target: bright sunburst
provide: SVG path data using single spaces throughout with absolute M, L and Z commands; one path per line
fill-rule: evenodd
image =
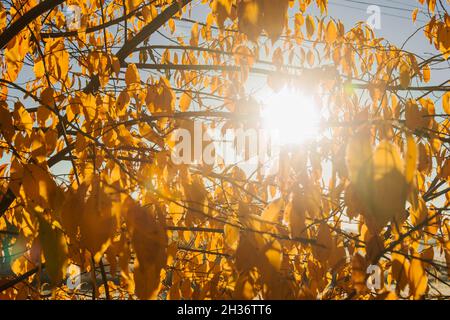
M 276 93 L 272 92 L 264 96 L 262 102 L 263 106 L 261 116 L 262 114 L 264 129 L 269 131 L 272 136 L 277 138 L 282 145 L 291 144 L 301 144 L 314 139 L 318 135 L 319 119 L 319 112 L 314 102 L 313 98 L 289 88 L 284 88 Z

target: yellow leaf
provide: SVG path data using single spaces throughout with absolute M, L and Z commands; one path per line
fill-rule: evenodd
M 81 185 L 77 190 L 68 189 L 65 194 L 65 199 L 61 209 L 61 223 L 68 236 L 72 239 L 76 239 L 81 216 L 84 210 L 84 201 L 86 190 L 87 189 L 85 185 Z
M 450 159 L 447 159 L 442 166 L 440 171 L 439 174 L 442 179 L 449 179 L 450 177 Z
M 137 0 L 127 0 L 126 2 L 126 6 L 129 11 L 132 11 L 136 9 L 139 5 L 141 1 Z
M 57 286 L 65 276 L 68 263 L 68 248 L 62 231 L 53 226 L 43 218 L 39 218 L 39 237 L 42 247 L 45 259 L 45 271 L 49 276 L 53 285 Z
M 269 36 L 273 43 L 277 40 L 282 33 L 284 26 L 289 3 L 289 0 L 280 0 L 276 1 L 270 0 L 263 0 L 262 3 L 263 14 L 261 23 L 263 27 Z
M 6 65 L 6 71 L 3 76 L 8 80 L 12 82 L 16 80 L 19 73 L 22 68 L 23 64 L 24 56 L 26 52 L 22 50 L 28 47 L 28 43 L 29 37 L 17 36 L 10 41 L 4 50 L 4 54 Z
M 246 300 L 250 300 L 254 298 L 255 294 L 251 277 L 248 272 L 247 272 L 240 274 L 238 279 L 237 279 L 233 294 L 233 299 Z
M 119 59 L 115 56 L 113 56 L 112 59 L 112 69 L 114 73 L 115 73 L 117 77 L 118 76 L 120 72 L 120 67 L 121 67 Z
M 410 263 L 404 256 L 404 255 L 397 253 L 393 253 L 391 258 L 392 262 L 391 273 L 392 278 L 397 282 L 397 289 L 400 291 L 404 289 L 408 282 L 407 281 L 409 273 L 410 267 Z
M 366 139 L 359 137 L 354 137 L 347 150 L 347 165 L 349 172 L 351 182 L 353 183 L 355 192 L 362 205 L 364 215 L 368 226 L 373 233 L 377 233 L 386 223 L 395 217 L 402 217 L 405 209 L 406 197 L 409 186 L 408 185 L 404 175 L 404 165 L 397 147 L 387 141 L 382 141 L 374 152 L 372 157 L 367 158 L 367 154 L 370 154 L 370 148 Z
M 407 89 L 410 85 L 411 81 L 410 69 L 408 65 L 406 63 L 402 63 L 400 67 L 400 85 L 403 89 Z
M 102 186 L 97 181 L 92 184 L 93 189 L 91 194 L 82 208 L 84 212 L 80 212 L 79 217 L 80 240 L 82 247 L 88 249 L 94 258 L 95 261 L 98 262 L 109 245 L 116 229 L 117 221 L 114 215 L 112 199 L 107 194 Z
M 52 83 L 54 83 L 59 80 L 65 80 L 67 76 L 70 63 L 69 62 L 69 54 L 65 48 L 64 39 L 62 38 L 57 38 L 55 39 L 47 39 L 45 46 L 45 65 L 49 74 L 50 79 Z
M 265 256 L 268 261 L 273 268 L 278 271 L 281 269 L 282 259 L 283 258 L 281 245 L 280 244 L 277 240 L 274 240 L 270 245 L 270 246 L 265 252 Z
M 135 293 L 141 299 L 150 299 L 155 298 L 160 284 L 160 273 L 162 268 L 166 265 L 167 259 L 167 236 L 161 224 L 156 222 L 155 213 L 147 208 L 140 208 L 137 204 L 130 209 L 128 216 L 128 222 L 129 226 L 132 230 L 132 244 L 136 253 L 135 268 Z
M 447 115 L 450 115 L 450 92 L 448 92 L 442 97 L 442 101 L 443 109 Z
M 239 241 L 239 236 L 240 232 L 239 228 L 229 224 L 225 224 L 224 229 L 224 245 L 234 251 L 235 249 L 236 251 Z
M 32 158 L 36 160 L 39 163 L 45 162 L 47 154 L 47 150 L 45 142 L 45 137 L 44 133 L 40 130 L 36 132 L 33 132 L 32 136 L 30 137 L 31 141 L 30 149 Z
M 416 22 L 419 9 L 417 8 L 415 8 L 412 14 L 412 19 L 414 23 Z
M 268 205 L 261 215 L 261 218 L 265 221 L 272 222 L 274 223 L 278 221 L 280 217 L 280 212 L 284 206 L 284 202 L 281 198 L 274 201 Z
M 431 13 L 434 13 L 436 6 L 436 0 L 427 0 L 428 4 L 428 8 Z
M 190 94 L 185 92 L 186 93 L 183 93 L 180 99 L 180 105 L 179 103 L 180 109 L 180 110 L 184 112 L 188 110 L 190 106 L 192 99 L 191 95 Z
M 313 64 L 314 66 L 315 56 L 312 50 L 308 50 L 307 57 L 307 61 L 310 67 L 311 66 L 312 68 Z
M 427 83 L 430 81 L 431 77 L 431 71 L 429 65 L 426 65 L 422 70 L 423 74 L 424 82 Z
M 416 299 L 420 299 L 426 292 L 428 285 L 428 280 L 420 258 L 414 255 L 411 260 L 411 262 L 408 275 L 411 292 L 415 300 Z
M 180 288 L 182 297 L 185 299 L 187 299 L 191 298 L 192 294 L 192 287 L 191 282 L 189 278 L 185 278 L 184 280 L 183 278 Z
M 11 270 L 14 274 L 19 275 L 21 275 L 27 272 L 31 269 L 33 265 L 32 264 L 26 257 L 22 256 L 21 256 L 14 260 L 14 261 L 11 266 Z
M 418 195 L 416 191 L 410 196 L 412 197 L 410 201 L 412 203 L 411 210 L 411 222 L 413 226 L 416 226 L 423 222 L 428 216 L 428 209 L 425 201 L 422 196 Z
M 377 299 L 388 300 L 397 300 L 399 299 L 397 295 L 394 291 L 388 291 L 386 292 L 381 294 Z
M 358 292 L 362 292 L 366 290 L 367 290 L 366 281 L 367 271 L 366 273 L 367 265 L 367 264 L 363 256 L 358 253 L 356 253 L 352 258 L 352 273 L 351 277 L 353 285 Z
M 0 131 L 6 140 L 10 141 L 14 135 L 13 117 L 12 116 L 8 109 L 8 105 L 4 101 L 0 101 Z
M 381 226 L 385 224 L 390 219 L 397 215 L 402 215 L 405 208 L 406 194 L 407 188 L 406 181 L 403 175 L 404 166 L 398 148 L 392 144 L 386 141 L 382 141 L 378 146 L 374 153 L 373 166 L 373 171 L 374 187 L 371 196 L 372 200 L 369 205 L 369 209 Z
M 357 189 L 356 191 L 353 184 L 349 184 L 345 190 L 344 199 L 345 204 L 347 205 L 347 211 L 346 209 L 347 216 L 351 219 L 355 218 L 356 217 L 363 212 L 364 209 L 358 196 Z
M 314 18 L 310 15 L 308 15 L 306 19 L 306 25 L 307 35 L 308 39 L 311 39 L 315 31 L 315 25 Z
M 130 102 L 130 97 L 127 90 L 126 89 L 120 92 L 116 102 L 116 107 L 119 115 L 121 115 L 125 114 L 126 109 L 128 106 Z
M 7 9 L 6 11 L 2 3 L 0 3 L 0 32 L 2 32 L 6 26 L 7 20 Z
M 420 108 L 417 103 L 413 100 L 409 99 L 406 104 L 405 109 L 405 123 L 408 128 L 413 131 L 420 128 L 424 128 L 428 127 L 431 118 L 426 116 L 428 116 L 428 111 L 424 108 Z
M 406 182 L 411 183 L 415 175 L 417 169 L 418 157 L 418 148 L 416 143 L 414 139 L 410 134 L 407 138 L 406 164 L 405 173 Z
M 239 31 L 247 35 L 249 39 L 254 40 L 258 37 L 262 30 L 262 26 L 260 22 L 262 18 L 262 12 L 260 6 L 259 1 L 255 0 L 251 0 L 247 1 L 240 1 L 237 8 L 238 18 L 238 23 Z
M 52 88 L 48 87 L 41 92 L 41 94 L 40 98 L 45 107 L 49 108 L 53 108 L 55 106 L 54 91 Z
M 216 16 L 217 25 L 222 28 L 223 28 L 225 20 L 230 16 L 232 8 L 232 4 L 233 4 L 232 0 L 214 0 L 213 5 L 212 4 L 213 11 Z
M 198 23 L 195 23 L 192 28 L 191 31 L 190 45 L 195 47 L 198 46 L 199 42 L 199 27 Z
M 45 72 L 43 61 L 41 59 L 37 59 L 33 67 L 33 70 L 37 78 L 40 78 L 44 76 Z
M 317 243 L 318 245 L 313 247 L 313 251 L 316 258 L 323 263 L 329 259 L 333 248 L 332 247 L 332 236 L 330 230 L 330 228 L 327 223 L 321 223 L 318 230 L 317 237 Z
M 134 63 L 130 63 L 127 68 L 125 76 L 125 81 L 127 85 L 130 85 L 135 84 L 140 82 L 140 78 L 138 70 L 135 64 Z
M 176 31 L 175 30 L 176 27 L 174 19 L 170 19 L 168 22 L 169 27 L 172 34 Z
M 328 23 L 326 31 L 326 41 L 329 43 L 333 43 L 337 38 L 337 28 L 334 22 L 335 21 L 330 20 Z
M 421 260 L 423 267 L 424 268 L 428 268 L 432 267 L 430 263 L 434 262 L 433 261 L 434 255 L 434 248 L 435 247 L 431 246 L 426 249 L 423 250 L 420 254 Z
M 351 137 L 347 146 L 346 155 L 346 161 L 349 175 L 350 179 L 353 184 L 357 184 L 359 180 L 360 171 L 367 162 L 371 159 L 372 155 L 372 150 L 370 142 L 369 134 L 368 130 L 364 130 L 357 133 Z
M 33 120 L 31 116 L 25 108 L 21 102 L 16 102 L 14 106 L 14 118 L 17 126 L 21 129 L 25 130 L 29 136 L 31 135 L 34 121 Z
M 285 215 L 289 221 L 289 225 L 291 236 L 294 238 L 300 237 L 306 228 L 305 220 L 306 218 L 306 209 L 303 203 L 303 199 L 296 193 L 286 207 L 286 213 Z
M 142 8 L 142 12 L 144 19 L 146 23 L 150 23 L 157 15 L 157 11 L 156 7 L 153 4 L 149 4 L 151 5 L 145 6 Z
M 24 167 L 24 171 L 22 183 L 22 193 L 24 201 L 26 201 L 27 205 L 36 210 L 51 209 L 55 209 L 58 207 L 60 199 L 57 195 L 59 191 L 54 181 L 47 170 L 35 164 L 26 164 Z

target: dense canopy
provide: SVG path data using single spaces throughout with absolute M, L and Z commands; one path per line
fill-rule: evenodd
M 435 80 L 434 73 L 450 69 L 450 0 L 410 0 L 412 14 L 405 23 L 415 24 L 424 42 L 435 46 L 433 55 L 419 55 L 378 36 L 364 21 L 350 27 L 333 14 L 327 0 L 1 0 L 0 6 L 0 299 L 395 299 L 450 298 L 450 250 L 450 78 Z M 214 149 L 214 162 L 173 162 L 176 130 L 183 129 L 195 136 L 197 124 L 214 139 L 225 139 L 226 130 L 261 130 L 262 102 L 253 91 L 258 86 L 275 95 L 288 89 L 309 96 L 320 119 L 315 137 L 298 144 L 281 144 L 275 172 L 267 175 L 261 162 L 250 170 L 238 161 L 227 161 Z M 283 113 L 283 101 L 279 100 L 279 109 L 273 116 L 302 127 L 306 108 L 298 100 L 296 117 Z M 200 153 L 212 146 L 200 141 Z M 367 285 L 380 281 L 378 288 Z

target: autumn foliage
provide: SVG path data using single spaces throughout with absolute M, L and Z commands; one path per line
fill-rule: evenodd
M 421 57 L 380 38 L 363 22 L 349 28 L 332 13 L 326 0 L 94 0 L 10 0 L 0 4 L 0 299 L 323 299 L 400 299 L 449 298 L 450 294 L 435 287 L 448 289 L 450 272 L 450 96 L 448 84 L 434 81 L 433 68 L 450 58 L 450 30 L 449 1 L 419 0 L 409 23 L 416 23 L 418 12 L 426 12 L 427 22 L 420 32 L 436 49 L 436 55 Z M 175 164 L 171 161 L 172 133 L 178 128 L 192 129 L 194 121 L 201 121 L 205 129 L 258 128 L 259 105 L 248 86 L 256 76 L 274 93 L 289 85 L 314 96 L 321 116 L 321 134 L 314 143 L 283 147 L 276 175 L 245 171 L 237 164 Z M 380 268 L 382 287 L 374 289 L 367 287 L 369 265 Z M 65 8 L 70 5 L 81 10 L 78 28 L 69 28 Z M 82 284 L 74 288 L 68 284 L 76 265 Z

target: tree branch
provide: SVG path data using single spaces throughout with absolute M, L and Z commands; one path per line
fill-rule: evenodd
M 25 280 L 39 271 L 39 266 L 38 266 L 23 274 L 8 282 L 4 284 L 0 285 L 0 292 L 2 292 L 8 289 Z M 43 264 L 42 266 L 41 265 L 42 269 L 44 268 Z
M 174 16 L 177 12 L 191 2 L 193 0 L 180 0 L 173 3 L 154 19 L 150 23 L 143 27 L 137 35 L 131 39 L 126 41 L 116 54 L 116 56 L 121 64 L 125 61 L 126 57 L 131 54 L 138 45 L 142 42 L 149 37 Z M 98 76 L 94 76 L 88 84 L 83 91 L 86 93 L 90 93 L 94 92 L 98 90 L 100 84 Z
M 0 50 L 4 48 L 9 42 L 11 40 L 20 33 L 23 29 L 27 27 L 27 25 L 37 18 L 45 12 L 54 8 L 66 0 L 47 0 L 40 3 L 28 11 L 16 21 L 0 35 Z

